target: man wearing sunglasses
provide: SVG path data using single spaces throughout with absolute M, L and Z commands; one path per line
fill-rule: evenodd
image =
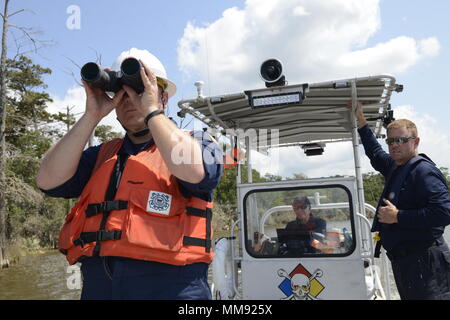
M 300 243 L 301 241 L 300 237 L 301 233 L 306 233 L 310 234 L 313 233 L 321 235 L 324 237 L 326 233 L 326 221 L 311 214 L 311 204 L 307 196 L 301 195 L 294 198 L 292 203 L 292 207 L 296 216 L 296 219 L 287 223 L 285 230 L 294 231 L 298 232 L 299 236 L 297 244 L 301 247 L 296 250 L 292 248 L 285 248 L 284 252 L 289 254 L 314 253 L 318 251 L 310 244 L 312 239 L 309 234 L 306 243 Z M 264 249 L 270 247 L 268 243 L 268 237 L 265 237 L 263 233 L 258 233 L 256 241 L 253 247 L 254 251 L 267 254 L 271 254 L 274 249 L 272 248 L 265 250 Z
M 305 196 L 298 196 L 293 200 L 292 207 L 296 216 L 296 220 L 289 222 L 286 226 L 285 230 L 291 230 L 310 231 L 320 233 L 325 235 L 326 231 L 326 223 L 323 219 L 315 217 L 311 214 L 311 205 L 309 199 Z
M 401 299 L 450 299 L 450 251 L 442 235 L 446 225 L 450 224 L 450 198 L 446 181 L 442 173 L 426 155 L 417 153 L 420 140 L 417 129 L 414 123 L 405 119 L 393 121 L 387 127 L 387 142 L 389 154 L 385 152 L 377 141 L 369 127 L 362 110 L 362 104 L 358 102 L 354 112 L 358 123 L 358 130 L 366 154 L 369 158 L 374 169 L 380 172 L 385 178 L 385 186 L 379 201 L 376 214 L 372 228 L 372 232 L 378 232 L 381 240 L 377 242 L 375 256 L 379 254 L 380 244 L 384 247 L 391 262 L 395 280 Z M 349 101 L 348 108 L 352 108 Z

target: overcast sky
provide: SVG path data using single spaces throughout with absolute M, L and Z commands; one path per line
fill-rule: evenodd
M 318 82 L 378 74 L 392 74 L 405 88 L 404 92 L 393 96 L 391 100 L 396 118 L 406 117 L 417 123 L 421 140 L 420 151 L 427 153 L 439 166 L 450 167 L 450 132 L 448 120 L 450 114 L 447 96 L 447 77 L 450 71 L 449 0 L 437 0 L 426 2 L 415 0 L 230 0 L 225 1 L 185 0 L 150 1 L 136 0 L 127 2 L 106 0 L 87 1 L 47 0 L 37 1 L 11 0 L 10 13 L 23 8 L 30 10 L 13 16 L 10 23 L 40 31 L 35 37 L 51 41 L 49 45 L 29 54 L 34 61 L 52 69 L 53 73 L 45 79 L 54 101 L 48 108 L 54 112 L 65 110 L 66 106 L 72 106 L 75 113 L 83 113 L 85 96 L 75 78 L 79 78 L 79 66 L 100 56 L 103 67 L 110 67 L 120 53 L 132 47 L 147 49 L 160 58 L 167 70 L 170 79 L 178 85 L 178 91 L 169 104 L 169 114 L 177 119 L 177 102 L 182 99 L 195 97 L 194 81 L 204 80 L 206 95 L 226 94 L 263 86 L 258 72 L 261 61 L 274 57 L 283 61 L 286 77 L 290 84 Z M 280 158 L 284 160 L 278 165 L 264 157 L 257 165 L 258 170 L 288 176 L 294 173 L 303 173 L 311 177 L 338 174 L 353 174 L 351 146 L 347 144 L 327 145 L 323 156 L 306 158 L 300 148 L 280 150 Z M 17 50 L 33 49 L 21 38 L 21 32 L 16 28 L 11 28 L 8 56 L 13 56 Z M 114 112 L 103 123 L 112 125 L 119 131 Z M 371 171 L 370 164 L 364 159 L 363 171 Z

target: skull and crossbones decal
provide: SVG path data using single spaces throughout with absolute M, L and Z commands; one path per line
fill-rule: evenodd
M 310 294 L 311 285 L 311 281 L 317 278 L 322 277 L 323 273 L 321 269 L 316 269 L 310 277 L 309 277 L 302 273 L 297 273 L 291 277 L 284 269 L 278 269 L 278 276 L 283 277 L 290 280 L 292 294 L 282 300 L 288 300 L 292 299 L 297 300 L 320 300 Z

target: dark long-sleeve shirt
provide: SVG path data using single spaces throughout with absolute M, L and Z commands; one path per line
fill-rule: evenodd
M 393 249 L 411 247 L 415 245 L 430 243 L 441 236 L 446 225 L 450 224 L 450 197 L 445 179 L 442 172 L 424 155 L 429 161 L 422 161 L 412 168 L 401 186 L 396 186 L 400 191 L 396 205 L 398 212 L 398 223 L 392 224 L 380 223 L 380 234 L 383 247 L 388 251 Z M 386 187 L 385 195 L 394 188 L 396 183 L 401 183 L 397 180 L 406 166 L 398 166 L 388 153 L 383 150 L 370 129 L 368 125 L 358 129 L 366 154 L 370 160 L 372 167 L 381 173 L 386 179 L 391 172 L 390 184 Z
M 288 223 L 285 228 L 287 230 L 295 230 L 312 232 L 316 232 L 320 233 L 324 235 L 326 234 L 326 221 L 320 218 L 317 218 L 311 215 L 310 218 L 306 224 L 303 224 L 297 219 Z

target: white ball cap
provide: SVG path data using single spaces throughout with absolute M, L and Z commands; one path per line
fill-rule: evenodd
M 165 90 L 171 98 L 175 94 L 176 90 L 176 86 L 171 80 L 167 79 L 167 75 L 166 71 L 164 67 L 158 58 L 146 50 L 142 50 L 135 48 L 131 48 L 130 50 L 122 52 L 117 58 L 112 66 L 112 70 L 116 71 L 120 71 L 120 66 L 123 60 L 127 58 L 131 57 L 142 60 L 152 71 L 156 77 L 162 79 L 166 84 Z

